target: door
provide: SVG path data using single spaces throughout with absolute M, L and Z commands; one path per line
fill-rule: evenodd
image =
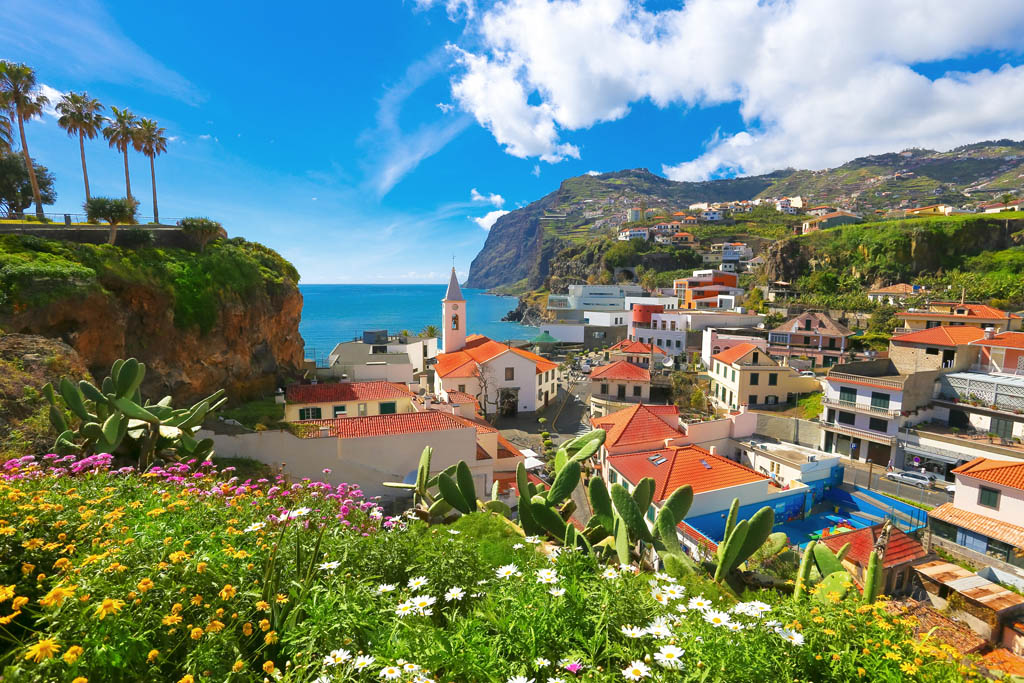
M 961 528 L 957 530 L 957 542 L 958 544 L 980 553 L 986 553 L 988 541 L 988 537 Z
M 887 466 L 890 460 L 891 446 L 864 440 L 867 445 L 867 460 L 876 464 Z
M 950 409 L 949 414 L 948 423 L 950 427 L 954 427 L 960 429 L 967 429 L 969 426 L 969 419 L 967 414 L 965 411 L 958 409 Z
M 620 400 L 624 400 L 626 397 L 626 386 L 620 383 L 617 387 L 617 398 Z

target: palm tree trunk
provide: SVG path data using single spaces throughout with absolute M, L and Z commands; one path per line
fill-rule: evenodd
M 127 149 L 126 145 L 123 151 L 124 157 L 124 166 L 126 185 L 126 195 L 128 199 L 133 199 L 131 191 L 129 171 Z
M 84 134 L 80 132 L 80 148 L 85 190 L 85 194 L 87 202 L 91 199 L 87 170 L 85 153 L 84 148 Z
M 19 110 L 17 116 L 20 136 L 23 154 L 29 175 L 33 192 L 33 196 L 36 208 L 36 215 L 40 220 L 44 217 L 42 209 L 41 198 L 38 182 L 27 146 L 26 137 L 24 131 L 23 118 Z
M 154 222 L 159 225 L 159 217 L 157 199 L 157 192 L 155 180 L 155 173 L 154 156 L 150 156 L 151 172 L 151 179 L 153 198 Z

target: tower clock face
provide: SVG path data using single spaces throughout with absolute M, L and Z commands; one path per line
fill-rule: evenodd
M 453 308 L 454 310 L 458 310 L 459 306 L 458 304 L 453 304 Z

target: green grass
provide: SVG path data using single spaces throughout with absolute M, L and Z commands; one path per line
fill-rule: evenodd
M 226 419 L 233 419 L 250 429 L 256 429 L 258 424 L 269 429 L 277 427 L 284 419 L 284 405 L 276 402 L 274 397 L 258 399 L 223 410 L 219 413 Z
M 822 392 L 814 392 L 798 400 L 798 405 L 803 412 L 803 418 L 809 420 L 817 418 L 821 415 L 822 409 Z

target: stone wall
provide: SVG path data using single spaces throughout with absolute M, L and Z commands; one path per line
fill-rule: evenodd
M 776 416 L 758 412 L 756 434 L 773 438 L 782 441 L 796 444 L 815 449 L 819 447 L 821 436 L 821 427 L 819 423 L 785 416 Z
M 30 235 L 46 239 L 59 240 L 90 244 L 106 244 L 109 234 L 109 228 L 105 226 L 88 226 L 78 225 L 68 226 L 58 223 L 41 224 L 37 223 L 18 223 L 14 224 L 0 224 L 0 234 Z M 145 229 L 154 236 L 153 247 L 194 248 L 195 242 L 179 228 L 171 226 L 127 225 L 118 227 L 119 236 L 124 230 Z

